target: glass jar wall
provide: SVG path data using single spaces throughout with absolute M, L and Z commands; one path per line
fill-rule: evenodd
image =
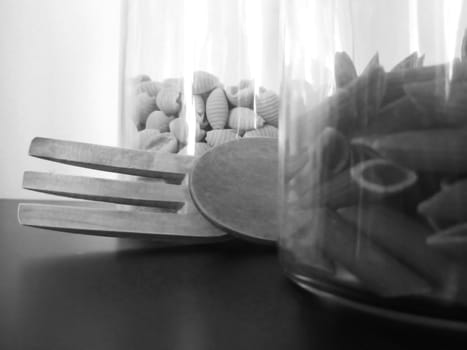
M 467 23 L 467 5 L 466 1 L 302 0 L 283 0 L 281 7 L 285 20 L 284 42 L 284 71 L 282 83 L 280 123 L 281 260 L 287 274 L 302 287 L 366 310 L 403 318 L 467 326 L 467 39 L 463 36 Z
M 124 4 L 122 70 L 122 146 L 158 152 L 180 153 L 199 156 L 209 149 L 225 142 L 245 137 L 258 136 L 277 137 L 279 105 L 280 53 L 278 43 L 279 32 L 278 19 L 279 2 L 260 0 L 195 0 L 126 0 Z

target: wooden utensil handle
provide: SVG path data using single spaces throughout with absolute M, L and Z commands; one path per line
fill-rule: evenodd
M 184 242 L 216 242 L 228 239 L 226 233 L 207 222 L 201 215 L 196 213 L 184 215 L 169 213 L 159 213 L 151 211 L 115 209 L 91 207 L 68 206 L 62 205 L 32 204 L 27 203 L 18 205 L 18 221 L 23 225 L 90 235 L 98 235 L 116 237 L 153 239 L 162 240 L 176 240 Z
M 68 197 L 123 204 L 156 207 L 171 209 L 180 209 L 188 201 L 192 200 L 185 185 L 175 185 L 162 183 L 158 183 L 153 181 L 129 181 L 57 174 L 30 171 L 26 171 L 23 177 L 23 188 L 40 192 Z
M 29 155 L 48 160 L 82 167 L 117 173 L 156 178 L 162 178 L 177 182 L 182 181 L 186 174 L 192 168 L 195 158 L 191 156 L 159 153 L 114 147 L 78 142 L 37 137 L 32 140 L 29 151 Z

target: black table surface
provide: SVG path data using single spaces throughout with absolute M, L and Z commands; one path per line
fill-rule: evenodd
M 278 261 L 276 250 L 237 241 L 207 246 L 172 246 L 154 242 L 87 236 L 23 227 L 17 223 L 17 200 L 0 200 L 0 349 L 221 349 L 420 349 L 467 349 L 467 335 L 462 332 L 403 323 L 358 312 L 322 299 L 301 289 L 284 276 Z

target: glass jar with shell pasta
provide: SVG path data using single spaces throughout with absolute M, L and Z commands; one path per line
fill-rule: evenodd
M 122 86 L 122 146 L 155 152 L 186 154 L 198 157 L 208 150 L 223 143 L 246 137 L 261 136 L 278 138 L 279 85 L 281 62 L 279 43 L 279 0 L 273 0 L 125 0 L 123 7 L 122 64 L 121 68 Z
M 399 0 L 283 0 L 281 5 L 285 26 L 283 39 L 284 63 L 281 98 L 279 149 L 280 153 L 280 220 L 281 224 L 280 257 L 286 274 L 301 287 L 337 303 L 380 315 L 405 321 L 467 330 L 467 1 Z

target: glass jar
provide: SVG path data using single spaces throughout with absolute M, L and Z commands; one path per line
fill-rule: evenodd
M 278 15 L 279 2 L 275 0 L 234 0 L 126 0 L 123 5 L 122 68 L 122 136 L 122 146 L 158 152 L 178 153 L 199 156 L 209 149 L 225 142 L 245 137 L 258 136 L 277 137 L 279 105 L 279 85 L 281 62 L 278 40 L 279 36 Z
M 413 321 L 467 328 L 467 40 L 463 32 L 467 25 L 467 1 L 369 0 L 332 1 L 328 0 L 284 0 L 281 5 L 285 26 L 283 38 L 284 66 L 281 94 L 280 131 L 280 216 L 281 223 L 280 258 L 287 275 L 301 287 L 359 309 Z

